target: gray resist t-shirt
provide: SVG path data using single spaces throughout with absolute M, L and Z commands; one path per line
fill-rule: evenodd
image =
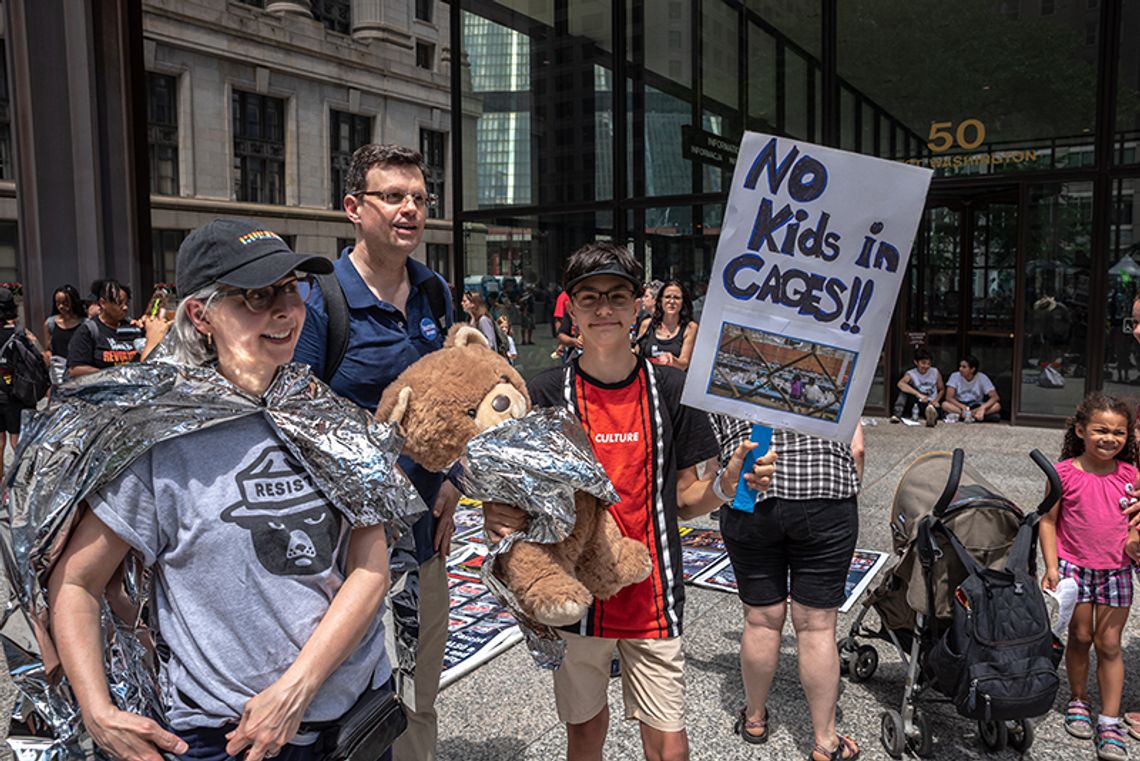
M 172 652 L 163 679 L 169 724 L 176 730 L 220 725 L 238 720 L 247 701 L 273 683 L 294 661 L 320 621 L 344 580 L 344 565 L 350 526 L 324 498 L 276 437 L 268 422 L 258 414 L 160 443 L 89 500 L 97 516 L 122 539 L 141 552 L 155 570 L 156 606 L 160 633 Z M 327 721 L 341 717 L 369 686 L 377 686 L 388 680 L 391 668 L 384 649 L 384 632 L 378 615 L 360 644 L 322 686 L 305 715 L 305 721 Z

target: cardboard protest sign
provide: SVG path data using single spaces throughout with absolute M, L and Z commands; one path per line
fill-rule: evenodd
M 924 206 L 932 170 L 758 133 L 746 133 L 742 141 L 683 399 L 685 404 L 764 424 L 849 442 L 866 399 Z

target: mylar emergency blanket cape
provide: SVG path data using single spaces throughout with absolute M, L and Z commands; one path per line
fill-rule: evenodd
M 51 739 L 34 747 L 34 755 L 44 761 L 89 756 L 96 750 L 81 725 L 79 708 L 64 677 L 49 632 L 46 592 L 49 576 L 82 512 L 78 507 L 87 496 L 112 480 L 157 443 L 251 415 L 262 415 L 330 503 L 355 526 L 386 524 L 402 534 L 392 559 L 393 589 L 415 594 L 418 584 L 397 578 L 405 556 L 415 568 L 414 556 L 399 545 L 411 542 L 410 526 L 427 507 L 395 463 L 404 442 L 393 425 L 379 423 L 366 411 L 341 398 L 311 376 L 307 365 L 283 365 L 261 399 L 240 390 L 211 367 L 183 367 L 161 362 L 120 366 L 58 386 L 51 409 L 28 416 L 2 499 L 0 546 L 10 591 L 0 624 L 0 639 L 18 695 L 13 712 L 14 736 L 26 728 Z M 133 552 L 124 564 L 123 591 L 131 603 L 129 615 L 104 603 L 102 617 L 106 671 L 112 698 L 121 709 L 145 715 L 163 716 L 152 640 L 142 627 L 149 596 L 150 576 Z M 390 597 L 390 608 L 412 612 L 395 650 L 400 672 L 414 667 L 416 599 L 398 604 Z

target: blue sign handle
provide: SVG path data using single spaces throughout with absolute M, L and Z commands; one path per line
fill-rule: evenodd
M 754 511 L 757 494 L 756 490 L 749 487 L 744 478 L 744 474 L 750 472 L 758 459 L 767 453 L 770 448 L 773 430 L 770 426 L 753 425 L 750 440 L 759 445 L 746 454 L 734 500 L 731 506 L 734 509 L 750 513 Z

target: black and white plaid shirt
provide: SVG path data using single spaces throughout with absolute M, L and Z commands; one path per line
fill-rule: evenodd
M 773 431 L 772 447 L 779 453 L 771 486 L 764 496 L 793 500 L 832 499 L 844 499 L 855 495 L 859 488 L 854 459 L 849 445 L 778 428 Z M 709 418 L 720 447 L 720 465 L 724 466 L 740 443 L 750 438 L 752 423 L 719 414 L 710 414 Z

